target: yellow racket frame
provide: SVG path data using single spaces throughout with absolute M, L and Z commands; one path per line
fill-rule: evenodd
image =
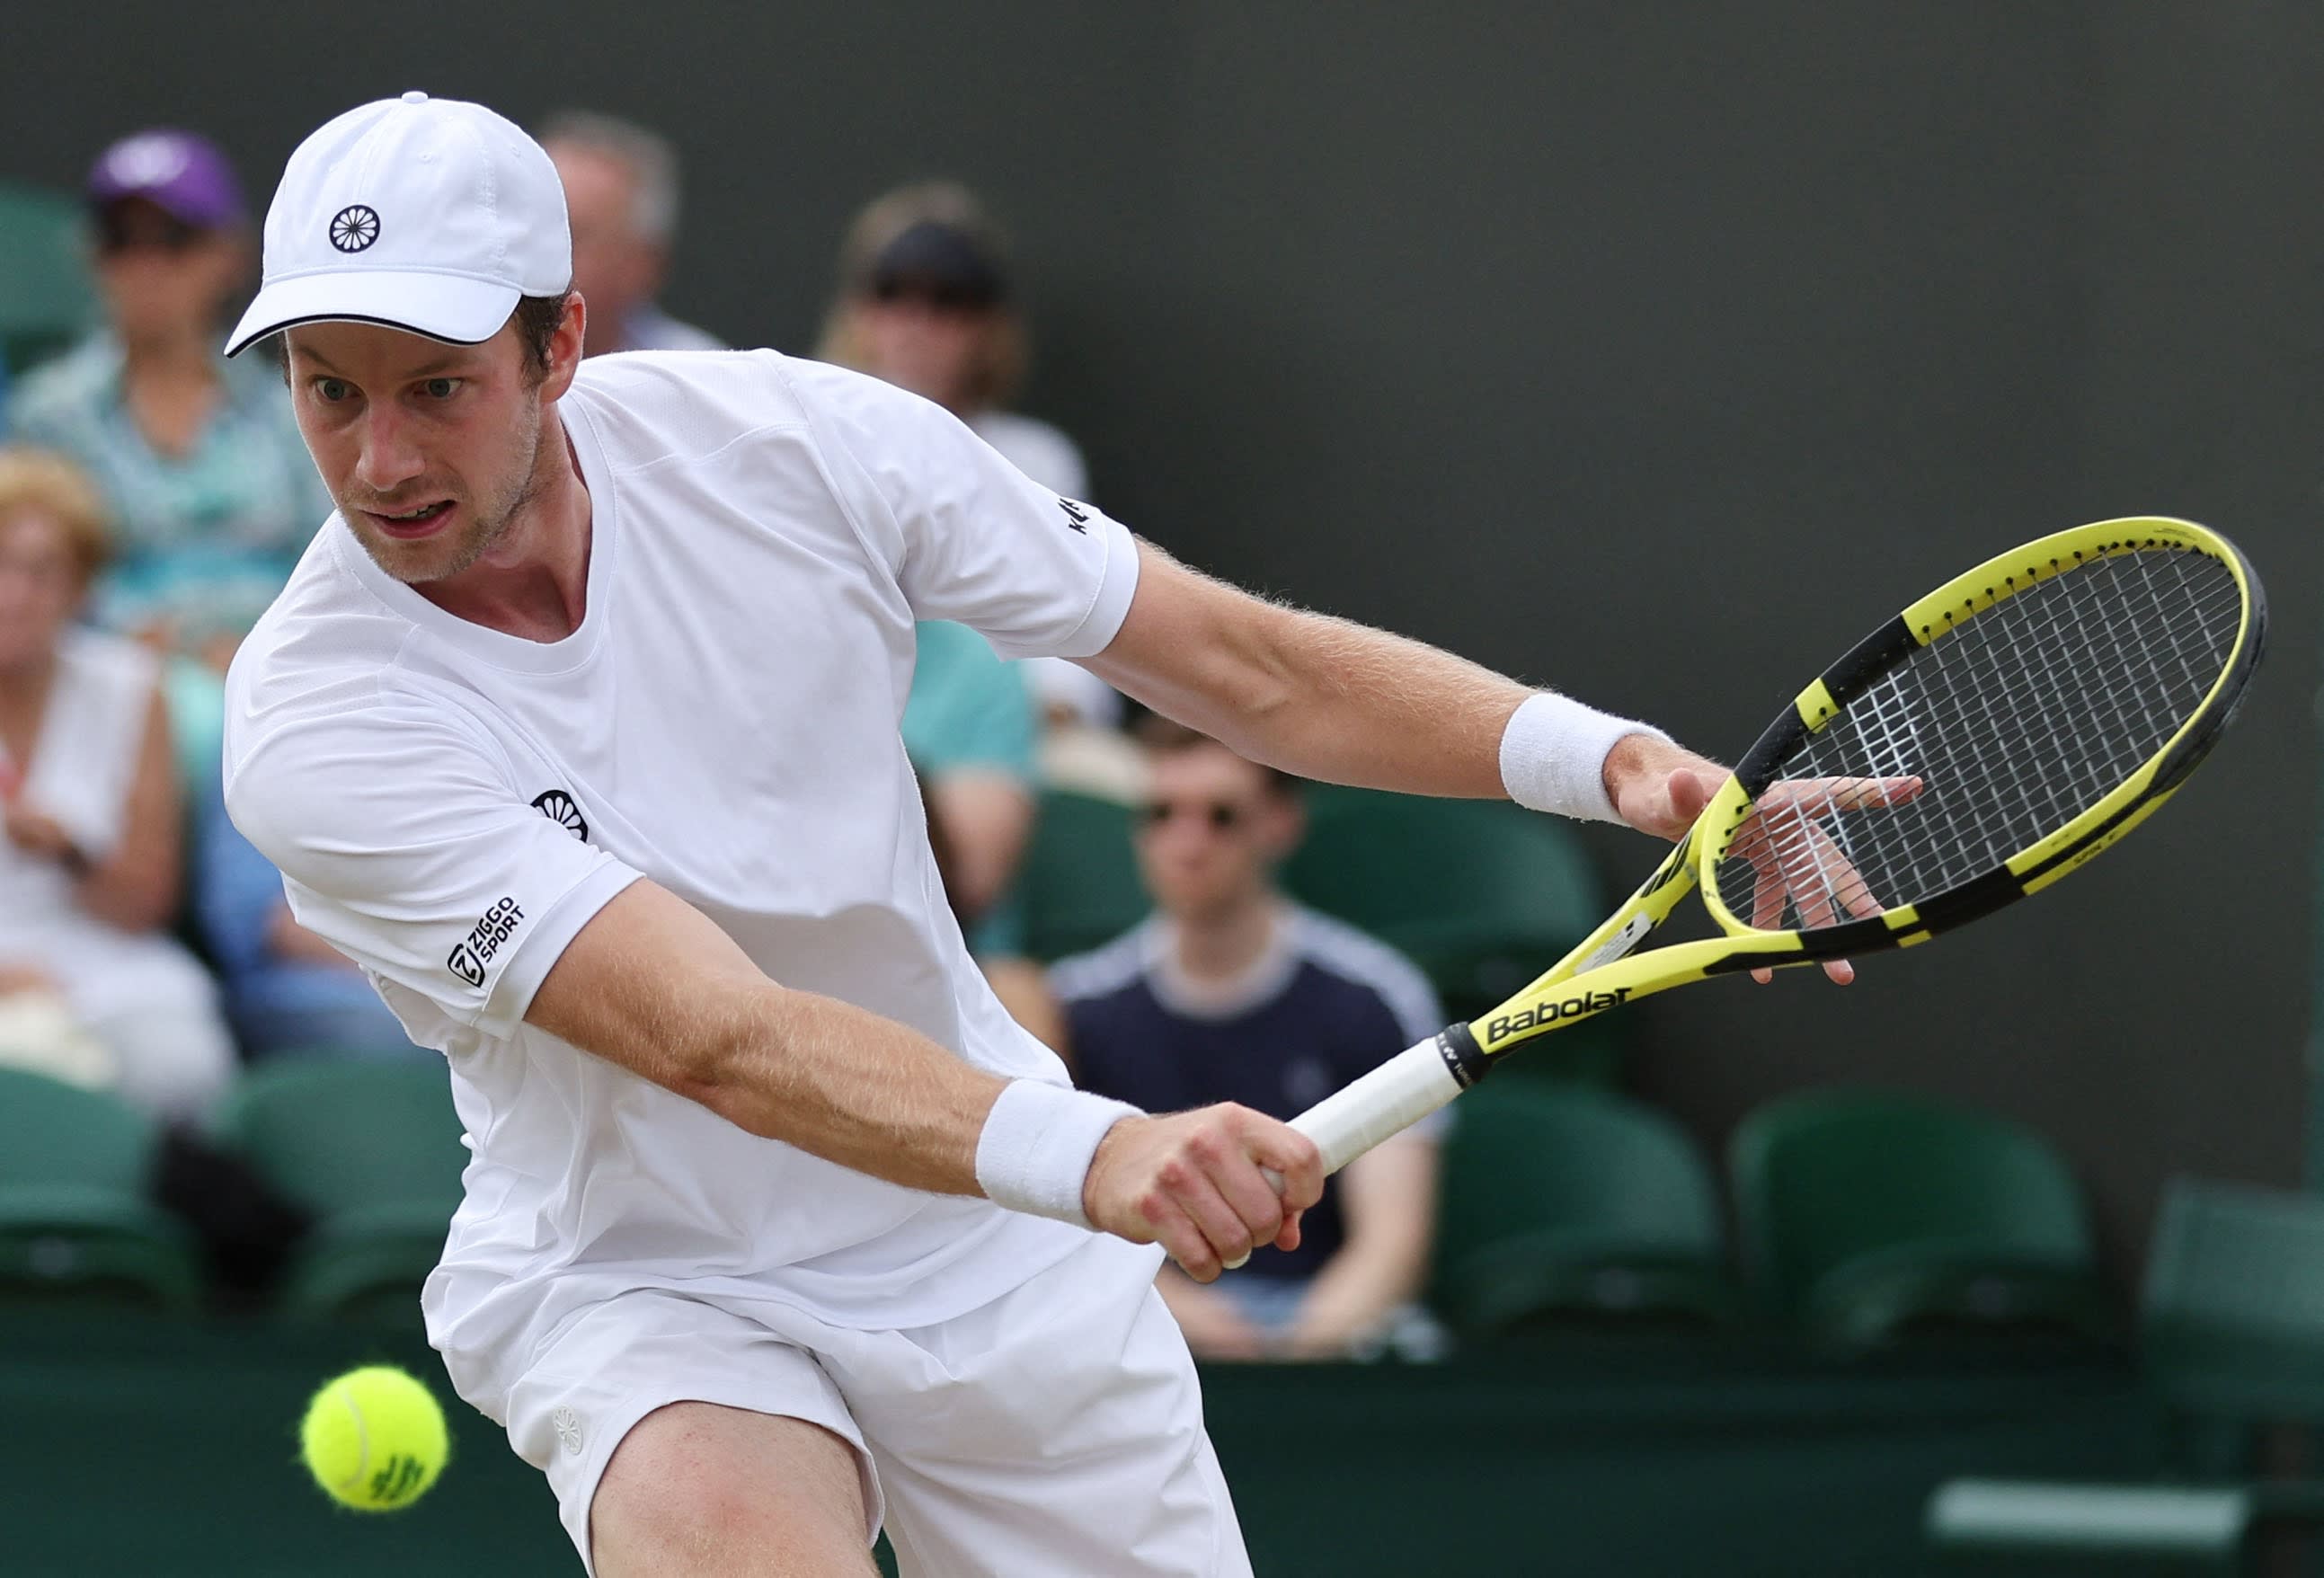
M 1971 569 L 1904 608 L 1804 689 L 1753 748 L 1652 876 L 1604 923 L 1525 989 L 1466 1027 L 1479 1054 L 1489 1059 L 1542 1035 L 1672 986 L 1742 969 L 1793 966 L 1919 942 L 2050 885 L 2131 831 L 2174 793 L 2228 724 L 2264 648 L 2266 607 L 2256 577 L 2235 545 L 2200 524 L 2166 517 L 2132 517 L 2092 523 L 2038 539 Z M 1732 911 L 1720 893 L 1714 872 L 1775 772 L 1803 740 L 1839 717 L 1850 699 L 1918 648 L 1929 646 L 2011 596 L 2095 559 L 2172 546 L 2213 558 L 2231 569 L 2243 601 L 2239 630 L 2222 672 L 2184 724 L 2145 763 L 2091 807 L 1992 870 L 1938 895 L 1868 918 L 1805 931 L 1756 927 Z M 1722 935 L 1626 956 L 1696 889 Z

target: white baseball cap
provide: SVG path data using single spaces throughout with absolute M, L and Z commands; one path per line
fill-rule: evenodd
M 518 126 L 484 106 L 412 92 L 347 111 L 312 133 L 290 156 L 264 220 L 263 287 L 230 336 L 226 355 L 291 326 L 318 321 L 369 321 L 458 344 L 478 344 L 500 331 L 521 297 L 562 295 L 572 278 L 570 237 L 562 183 L 545 150 Z

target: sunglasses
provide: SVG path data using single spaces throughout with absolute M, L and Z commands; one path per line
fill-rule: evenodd
M 112 212 L 99 215 L 97 225 L 97 245 L 99 252 L 109 256 L 152 249 L 174 255 L 187 252 L 198 244 L 208 233 L 172 216 L 153 214 L 134 215 Z
M 1182 816 L 1203 818 L 1213 832 L 1223 833 L 1232 830 L 1241 823 L 1248 814 L 1247 807 L 1234 802 L 1218 801 L 1176 801 L 1157 799 L 1141 807 L 1139 814 L 1141 826 L 1158 828 Z

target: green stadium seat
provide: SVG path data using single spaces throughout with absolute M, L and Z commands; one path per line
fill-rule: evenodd
M 1717 1197 L 1709 1170 L 1689 1139 L 1668 1118 L 1624 1097 L 1584 1087 L 1497 1079 L 1462 1098 L 1446 1148 L 1431 1303 L 1465 1340 L 1505 1336 L 1525 1328 L 1722 1319 L 1735 1309 Z
M 244 1078 L 223 1101 L 214 1121 L 218 1143 L 241 1156 L 276 1189 L 315 1215 L 316 1226 L 285 1273 L 282 1305 L 289 1314 L 320 1317 L 392 1310 L 409 1316 L 417 1287 L 440 1257 L 449 1222 L 462 1197 L 461 1177 L 467 1157 L 444 1066 L 437 1060 L 360 1061 L 321 1057 L 275 1062 Z
M 2174 1179 L 2165 1191 L 2141 1294 L 2141 1360 L 2148 1385 L 2189 1430 L 2185 1468 L 2205 1482 L 2110 1485 L 1960 1479 L 1940 1485 L 1928 1504 L 1923 1526 L 1934 1545 L 1960 1553 L 2195 1560 L 2226 1571 L 2245 1561 L 2254 1531 L 2265 1522 L 2324 1522 L 2324 1483 L 2314 1480 L 2241 1481 L 2244 1452 L 2256 1426 L 2324 1424 L 2324 1198 L 2248 1186 Z
M 69 196 L 0 181 L 0 359 L 19 372 L 69 345 L 88 327 L 95 316 L 80 205 Z
M 1018 883 L 1025 910 L 1028 952 L 1045 963 L 1095 948 L 1136 925 L 1151 909 L 1139 872 L 1131 840 L 1131 812 L 1120 803 L 1070 791 L 1052 789 L 1043 792 Z
M 1856 1350 L 1896 1341 L 1916 1328 L 2019 1335 L 2042 1331 L 2098 1342 L 2114 1328 L 2095 1262 L 2084 1201 L 2066 1165 L 2037 1134 L 2000 1119 L 1901 1094 L 1828 1090 L 1782 1099 L 1749 1115 L 1730 1145 L 1731 1176 L 1746 1273 L 1766 1307 L 1826 1343 Z
M 1409 955 L 1434 984 L 1449 1015 L 1466 1020 L 1489 1010 L 1552 965 L 1603 919 L 1607 907 L 1591 862 L 1571 827 L 1506 803 L 1432 798 L 1321 785 L 1308 793 L 1309 834 L 1283 872 L 1286 887 L 1302 901 L 1375 935 Z M 1619 1061 L 1618 1017 L 1595 1018 L 1530 1046 L 1511 1060 L 1511 1067 L 1609 1083 Z
M 2141 1351 L 2151 1379 L 2173 1406 L 2191 1416 L 2269 1423 L 2324 1423 L 2324 1202 L 2314 1195 L 2249 1186 L 2174 1179 L 2165 1191 L 2142 1295 Z
M 134 1304 L 171 1310 L 190 1310 L 198 1302 L 201 1277 L 190 1232 L 149 1201 L 144 1191 L 156 1139 L 151 1121 L 116 1098 L 22 1070 L 0 1067 L 0 1297 L 51 1302 Z

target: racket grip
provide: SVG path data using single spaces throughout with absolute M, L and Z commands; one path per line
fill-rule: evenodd
M 1336 1173 L 1358 1157 L 1451 1102 L 1463 1088 L 1453 1075 L 1434 1037 L 1389 1059 L 1294 1119 L 1289 1125 L 1317 1144 L 1326 1176 Z M 1284 1180 L 1272 1168 L 1261 1169 L 1279 1190 Z
M 1336 1173 L 1358 1157 L 1452 1101 L 1463 1088 L 1454 1076 L 1434 1036 L 1400 1053 L 1292 1120 L 1292 1127 L 1317 1143 L 1326 1175 Z
M 1318 1145 L 1326 1176 L 1336 1173 L 1358 1157 L 1451 1102 L 1464 1088 L 1454 1077 L 1435 1037 L 1397 1055 L 1297 1116 L 1289 1125 Z M 1268 1183 L 1280 1193 L 1285 1180 L 1273 1168 L 1261 1168 Z M 1249 1257 L 1228 1263 L 1227 1269 L 1238 1269 Z

